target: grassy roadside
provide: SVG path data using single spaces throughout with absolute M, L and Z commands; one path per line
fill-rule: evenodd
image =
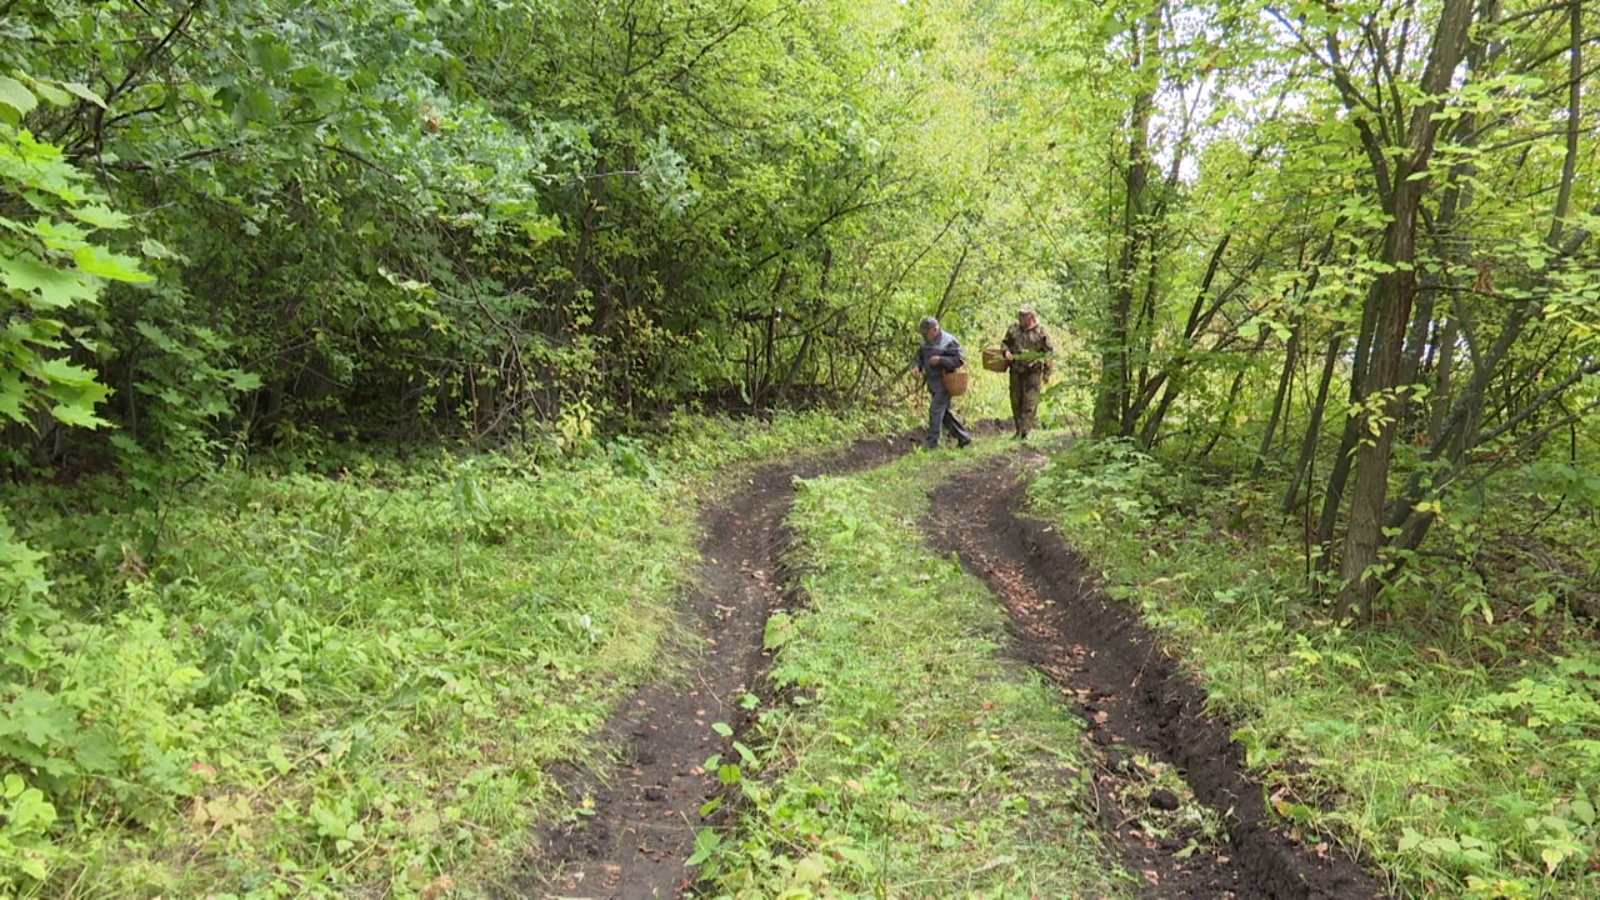
M 724 780 L 740 784 L 750 805 L 733 834 L 702 833 L 703 871 L 727 897 L 1121 896 L 1132 892 L 1100 844 L 1083 805 L 1079 723 L 1061 712 L 1052 691 L 1030 671 L 997 655 L 1005 617 L 981 582 L 927 548 L 920 535 L 931 481 L 982 459 L 983 449 L 967 453 L 917 454 L 862 475 L 803 482 L 789 523 L 797 536 L 792 562 L 801 572 L 810 603 L 805 610 L 770 620 L 767 642 L 780 650 L 773 676 L 789 700 L 761 713 L 755 732 L 761 755 L 740 744 L 722 764 Z M 982 441 L 978 447 L 1003 448 L 1000 441 Z
M 10 488 L 3 501 L 21 534 L 0 536 L 0 730 L 0 897 L 91 897 L 471 896 L 503 877 L 533 822 L 553 814 L 552 765 L 577 760 L 614 699 L 657 672 L 661 646 L 674 637 L 674 600 L 694 570 L 698 497 L 717 491 L 718 473 L 784 452 L 837 445 L 874 424 L 815 416 L 783 418 L 771 425 L 696 419 L 652 447 L 622 440 L 558 460 L 438 455 L 408 464 L 353 458 L 329 475 L 220 471 L 162 497 L 132 495 L 123 485 L 87 481 L 72 488 Z
M 1217 709 L 1230 716 L 1285 825 L 1330 830 L 1373 859 L 1390 875 L 1398 897 L 1600 898 L 1600 852 L 1595 851 L 1595 800 L 1600 791 L 1600 662 L 1591 627 L 1542 605 L 1538 592 L 1514 585 L 1486 585 L 1422 559 L 1392 603 L 1442 615 L 1389 616 L 1379 624 L 1338 624 L 1304 587 L 1304 559 L 1289 527 L 1255 511 L 1268 502 L 1257 487 L 1205 488 L 1118 444 L 1083 445 L 1058 457 L 1030 487 L 1035 512 L 1059 524 L 1069 542 L 1103 572 L 1111 595 L 1137 605 L 1202 678 Z

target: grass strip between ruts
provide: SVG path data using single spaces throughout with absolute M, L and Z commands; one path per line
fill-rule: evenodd
M 761 753 L 737 744 L 723 776 L 741 785 L 748 803 L 732 834 L 702 833 L 703 870 L 728 897 L 852 896 L 1114 897 L 1128 892 L 1129 881 L 1099 842 L 1088 811 L 1078 721 L 1064 713 L 1040 678 L 1004 654 L 1004 615 L 984 584 L 926 546 L 922 537 L 931 481 L 987 454 L 919 453 L 860 476 L 801 481 L 790 525 L 796 538 L 790 562 L 802 575 L 809 606 L 771 619 L 766 640 L 779 651 L 773 678 L 789 701 L 761 713 L 754 738 Z

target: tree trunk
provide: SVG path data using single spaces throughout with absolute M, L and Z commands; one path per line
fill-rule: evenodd
M 1457 317 L 1451 316 L 1445 321 L 1439 341 L 1438 359 L 1436 364 L 1427 431 L 1427 439 L 1430 446 L 1439 440 L 1450 404 L 1456 344 L 1459 339 L 1459 327 Z
M 1416 228 L 1423 183 L 1412 176 L 1426 172 L 1440 123 L 1435 114 L 1465 51 L 1474 0 L 1446 0 L 1434 37 L 1432 51 L 1422 81 L 1423 96 L 1428 98 L 1411 112 L 1408 147 L 1394 170 L 1389 203 L 1385 204 L 1391 217 L 1382 257 L 1389 269 L 1375 282 L 1373 298 L 1379 308 L 1373 360 L 1367 373 L 1364 397 L 1372 401 L 1364 425 L 1371 438 L 1361 443 L 1340 570 L 1345 586 L 1337 604 L 1344 614 L 1370 609 L 1382 581 L 1379 555 L 1393 441 L 1400 411 L 1395 391 L 1401 375 L 1405 336 L 1415 292 Z
M 1336 332 L 1329 340 L 1323 363 L 1323 369 L 1315 400 L 1310 410 L 1310 421 L 1302 443 L 1301 451 L 1282 505 L 1283 514 L 1288 515 L 1294 510 L 1302 482 L 1308 478 L 1326 409 L 1328 396 L 1339 353 L 1344 343 L 1342 332 Z
M 1280 421 L 1283 415 L 1287 397 L 1292 384 L 1294 368 L 1298 360 L 1298 354 L 1302 325 L 1296 324 L 1286 345 L 1284 362 L 1275 396 L 1271 414 L 1251 470 L 1251 478 L 1259 478 L 1264 466 Z
M 1339 609 L 1346 614 L 1368 609 L 1380 583 L 1377 569 L 1382 538 L 1382 524 L 1392 447 L 1401 405 L 1397 394 L 1406 329 L 1415 288 L 1413 272 L 1399 268 L 1378 278 L 1373 290 L 1379 316 L 1373 355 L 1362 394 L 1368 405 L 1364 414 L 1352 417 L 1366 433 L 1357 446 L 1350 512 L 1341 561 L 1341 577 L 1346 585 L 1339 598 Z M 1415 214 L 1421 186 L 1402 181 L 1394 218 L 1386 240 L 1385 261 L 1391 265 L 1411 263 L 1415 258 Z
M 1318 524 L 1317 543 L 1322 552 L 1318 559 L 1318 572 L 1326 571 L 1339 511 L 1343 502 L 1345 488 L 1353 465 L 1353 456 L 1361 431 L 1360 418 L 1347 415 L 1340 442 L 1325 486 L 1322 512 Z M 1349 399 L 1352 406 L 1363 399 L 1362 389 L 1371 354 L 1375 315 L 1372 303 L 1364 303 L 1363 315 L 1354 352 Z
M 1150 165 L 1149 140 L 1157 84 L 1163 3 L 1156 2 L 1144 18 L 1135 65 L 1147 81 L 1134 98 L 1126 164 L 1121 247 L 1111 294 L 1110 313 L 1101 353 L 1099 384 L 1095 400 L 1092 435 L 1099 438 L 1120 434 L 1130 402 L 1132 319 L 1135 282 L 1148 237 L 1147 192 Z

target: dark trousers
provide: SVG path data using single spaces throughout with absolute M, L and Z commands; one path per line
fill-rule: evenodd
M 931 390 L 931 398 L 928 436 L 925 445 L 931 450 L 939 445 L 944 429 L 948 429 L 951 435 L 964 445 L 971 440 L 971 436 L 951 409 L 951 395 L 942 389 Z
M 1010 376 L 1010 399 L 1016 435 L 1025 436 L 1037 426 L 1037 412 L 1043 384 L 1043 373 L 1020 373 L 1013 371 Z

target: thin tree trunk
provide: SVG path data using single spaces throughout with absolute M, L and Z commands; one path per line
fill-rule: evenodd
M 1430 407 L 1430 416 L 1427 433 L 1430 447 L 1439 440 L 1450 404 L 1456 344 L 1460 337 L 1458 318 L 1450 315 L 1445 321 L 1439 342 L 1438 354 Z
M 1278 426 L 1284 411 L 1286 400 L 1292 385 L 1294 369 L 1297 363 L 1300 337 L 1303 325 L 1297 323 L 1286 346 L 1284 362 L 1270 417 L 1251 469 L 1251 478 L 1259 478 L 1262 471 Z
M 1206 303 L 1226 250 L 1232 239 L 1232 233 L 1223 236 L 1211 253 L 1207 268 L 1193 302 L 1186 323 L 1183 338 L 1183 346 L 1165 372 L 1158 373 L 1153 382 L 1141 382 L 1139 395 L 1131 403 L 1123 418 L 1122 427 L 1124 433 L 1132 433 L 1158 390 L 1164 391 L 1156 415 L 1146 422 L 1139 439 L 1140 446 L 1148 448 L 1153 442 L 1154 434 L 1165 411 L 1174 398 L 1176 375 L 1187 363 L 1187 350 L 1192 347 L 1199 332 L 1210 319 L 1206 312 Z
M 1153 3 L 1143 22 L 1136 65 L 1148 82 L 1134 98 L 1125 177 L 1126 191 L 1123 207 L 1123 233 L 1110 306 L 1110 319 L 1101 358 L 1101 369 L 1094 411 L 1093 436 L 1106 437 L 1119 432 L 1130 403 L 1132 319 L 1136 275 L 1148 237 L 1147 192 L 1150 164 L 1149 143 L 1154 104 L 1163 3 Z
M 1318 572 L 1326 571 L 1330 560 L 1329 554 L 1345 489 L 1353 463 L 1353 456 L 1362 428 L 1360 420 L 1357 416 L 1346 416 L 1345 423 L 1324 490 L 1323 509 L 1318 521 L 1317 543 L 1322 552 L 1318 559 Z M 1364 398 L 1363 387 L 1370 356 L 1374 327 L 1375 311 L 1371 303 L 1364 303 L 1363 314 L 1354 354 L 1349 394 L 1352 407 Z
M 1222 416 L 1219 417 L 1219 426 L 1214 432 L 1207 444 L 1196 458 L 1196 462 L 1204 462 L 1225 433 L 1231 430 L 1230 423 L 1237 408 L 1237 402 L 1248 368 L 1238 371 L 1231 385 Z M 1263 347 L 1267 338 L 1266 332 L 1263 331 L 1261 338 L 1251 352 L 1258 354 Z
M 1416 289 L 1415 265 L 1417 220 L 1423 184 L 1410 176 L 1427 171 L 1439 126 L 1435 113 L 1464 52 L 1473 12 L 1472 0 L 1446 0 L 1434 37 L 1433 48 L 1422 81 L 1423 96 L 1430 98 L 1412 110 L 1408 148 L 1395 170 L 1383 260 L 1391 270 L 1381 274 L 1373 288 L 1378 314 L 1373 363 L 1369 368 L 1364 396 L 1378 401 L 1365 424 L 1372 438 L 1361 443 L 1357 455 L 1355 477 L 1340 574 L 1345 585 L 1337 606 L 1346 615 L 1358 610 L 1369 611 L 1382 583 L 1380 553 L 1390 462 L 1400 409 L 1394 391 L 1399 385 L 1406 330 Z
M 1337 331 L 1329 340 L 1323 363 L 1323 369 L 1316 396 L 1310 411 L 1310 421 L 1302 443 L 1302 448 L 1282 504 L 1283 515 L 1292 513 L 1297 503 L 1299 491 L 1304 480 L 1308 479 L 1326 410 L 1328 394 L 1339 354 L 1344 342 L 1342 332 Z
M 1547 242 L 1553 248 L 1560 244 L 1566 217 L 1569 211 L 1575 179 L 1582 123 L 1583 29 L 1582 16 L 1584 0 L 1569 0 L 1569 101 L 1567 122 L 1566 149 L 1561 182 Z

